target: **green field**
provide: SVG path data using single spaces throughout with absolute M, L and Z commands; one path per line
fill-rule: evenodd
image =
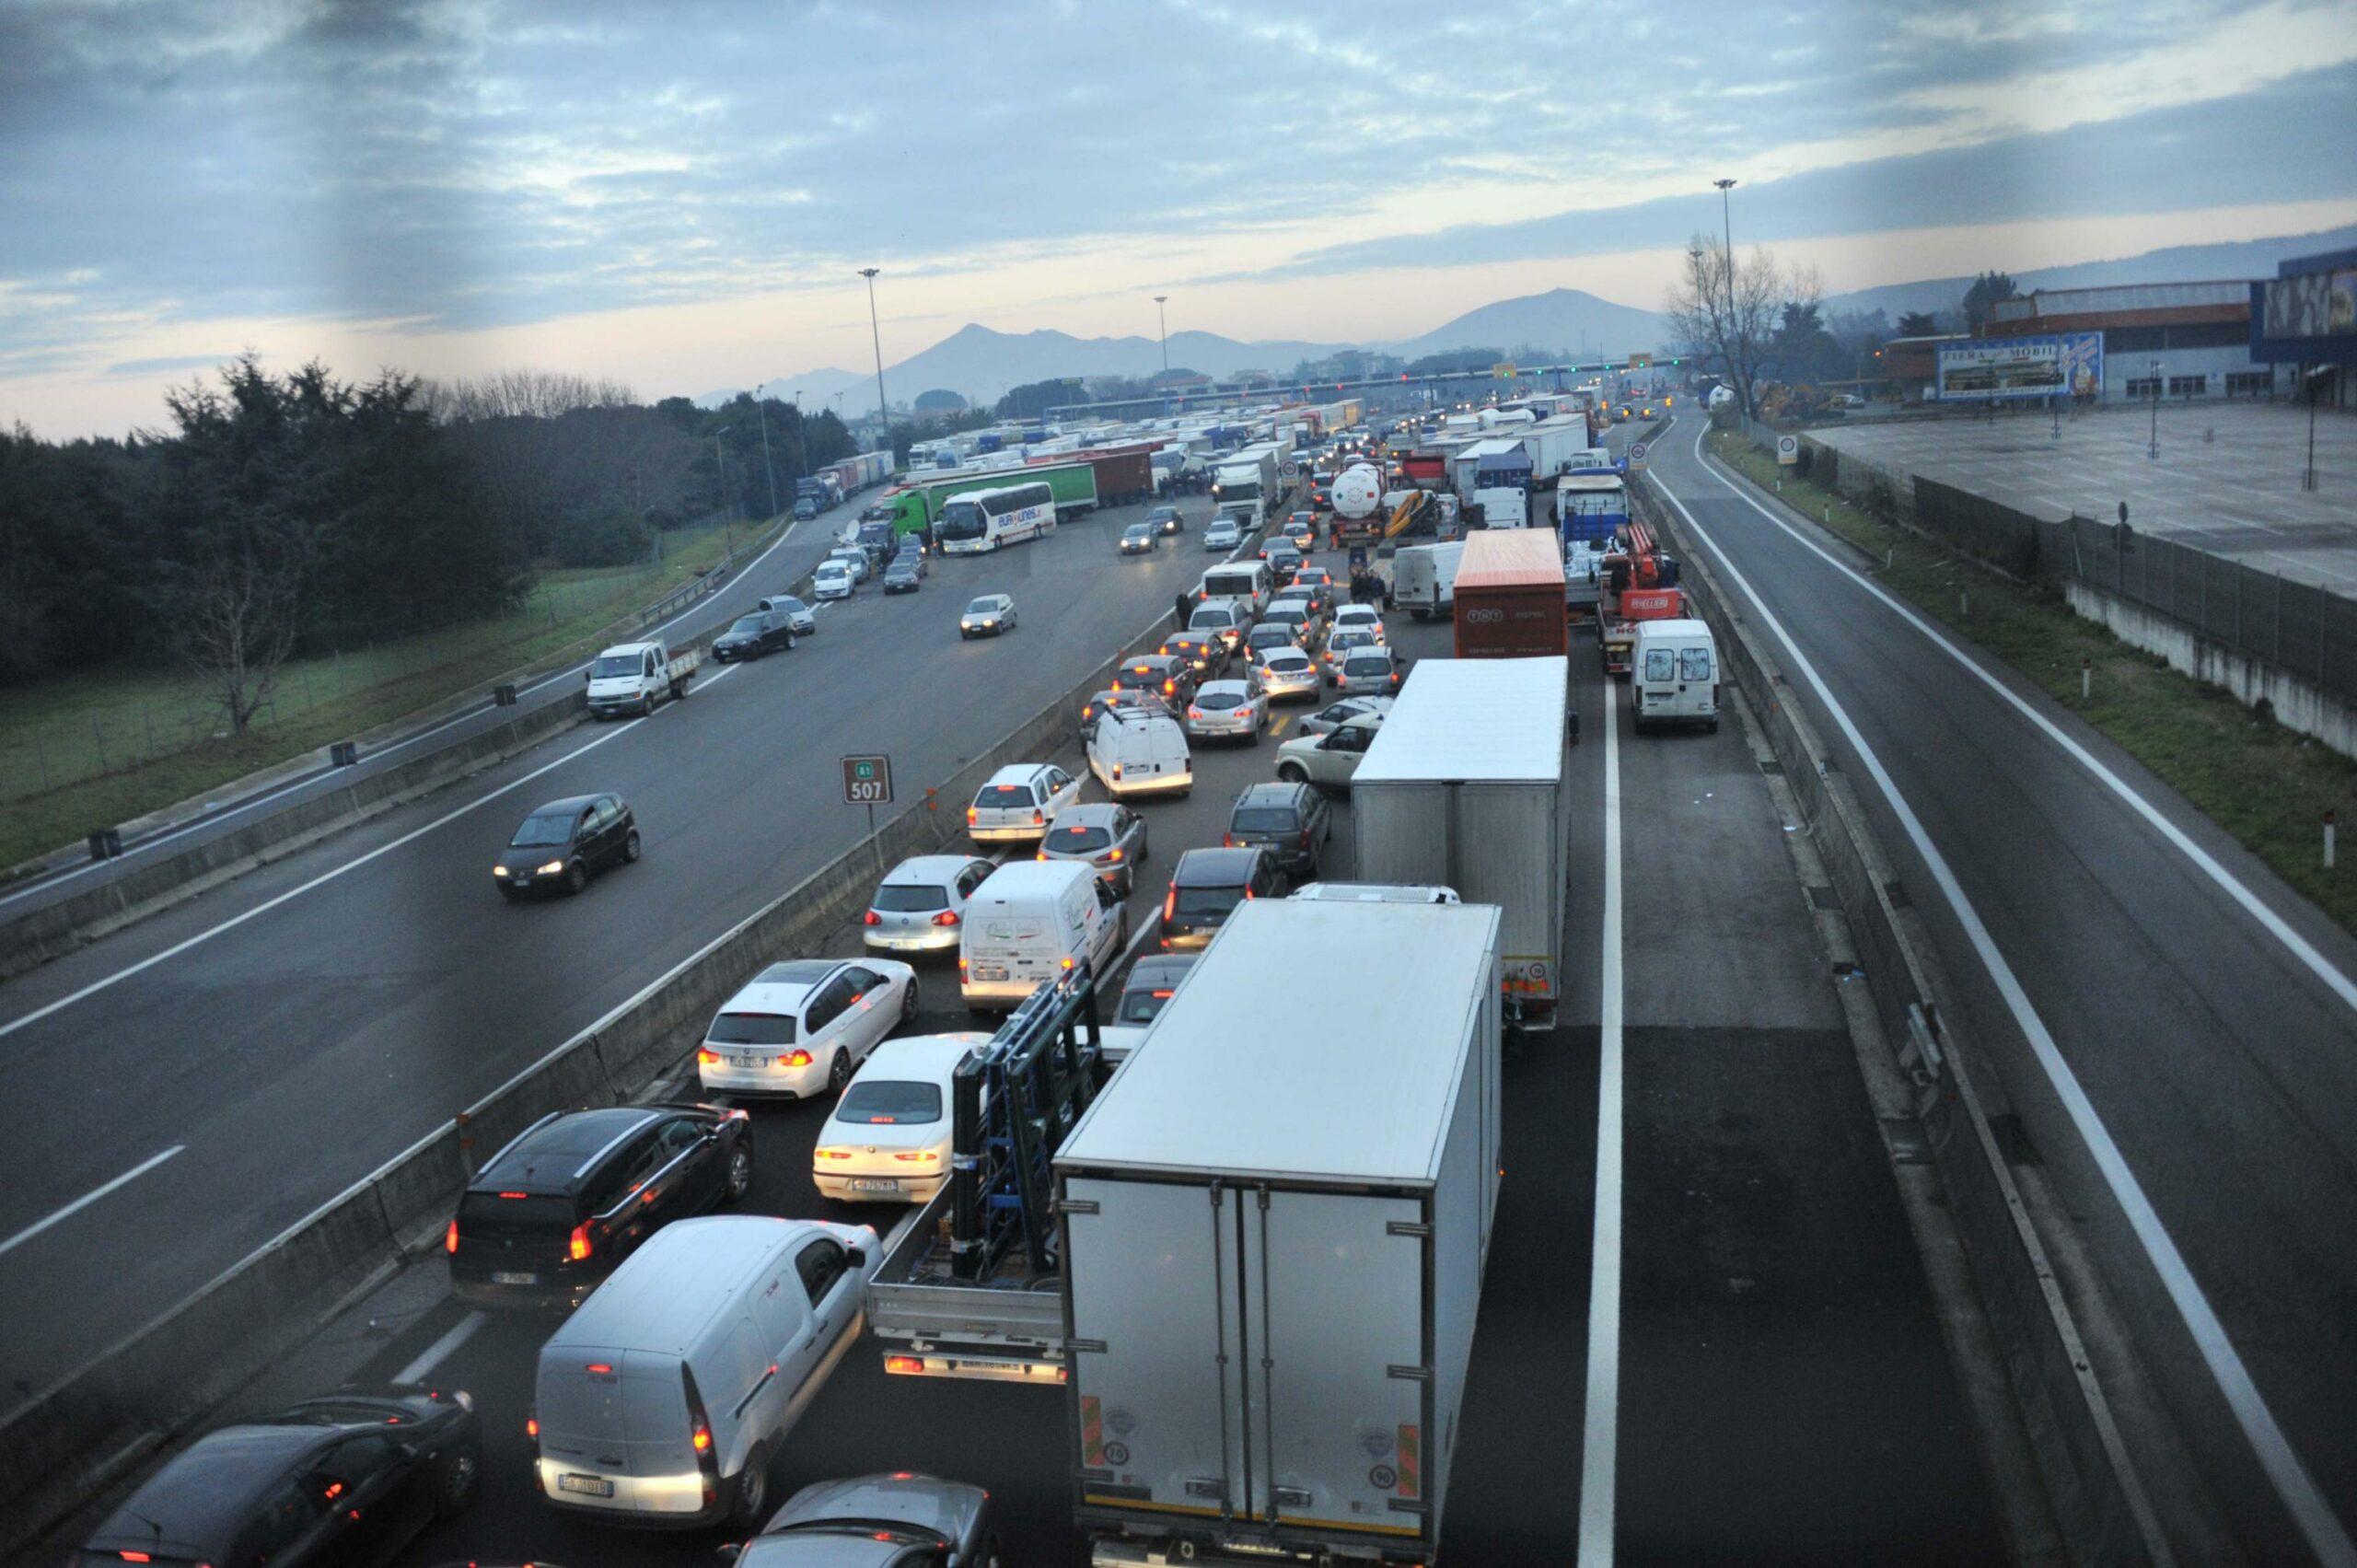
M 713 526 L 667 533 L 662 561 L 621 568 L 543 571 L 523 602 L 507 613 L 355 650 L 291 661 L 281 670 L 271 705 L 242 738 L 226 737 L 220 712 L 178 670 L 126 664 L 0 690 L 0 867 L 12 866 L 101 827 L 130 820 L 322 746 L 432 707 L 450 695 L 505 673 L 598 646 L 602 631 L 721 560 L 732 537 L 741 549 L 761 526 Z
M 2073 611 L 2055 590 L 2003 578 L 1915 532 L 1881 521 L 1829 489 L 1785 471 L 1782 497 L 1887 564 L 1873 574 L 1926 614 L 2000 657 L 2135 757 L 2343 926 L 2357 931 L 2357 874 L 2322 867 L 2320 824 L 2328 808 L 2349 819 L 2357 805 L 2357 762 L 2247 706 L 2221 689 L 2188 678 Z M 1775 459 L 1733 431 L 1711 436 L 1713 453 L 1765 489 L 1779 476 Z M 2082 659 L 2092 662 L 2092 698 L 2080 698 Z

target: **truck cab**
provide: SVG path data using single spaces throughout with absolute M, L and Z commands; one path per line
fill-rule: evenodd
M 586 671 L 588 711 L 592 717 L 644 716 L 662 701 L 684 697 L 699 661 L 692 650 L 673 651 L 660 639 L 611 645 L 600 653 Z

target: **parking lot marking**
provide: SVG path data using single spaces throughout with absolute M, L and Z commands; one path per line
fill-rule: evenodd
M 173 1145 L 101 1185 L 0 1243 L 0 1255 L 7 1252 L 184 1151 L 184 1145 Z
M 1588 1322 L 1578 1560 L 1581 1568 L 1610 1568 L 1614 1552 L 1621 1254 L 1623 994 L 1621 959 L 1620 794 L 1617 728 L 1617 684 L 1605 683 L 1604 844 L 1597 1136 Z
M 2276 1420 L 2187 1262 L 2106 1125 L 1948 863 L 1849 714 L 1766 602 L 1682 501 L 1664 484 L 1661 490 L 1771 632 L 1863 762 L 1924 864 L 2051 1085 L 2142 1246 L 2260 1464 L 2317 1559 L 2337 1568 L 2357 1568 L 2357 1550 Z M 1699 433 L 1693 447 L 1698 467 L 1806 549 L 1873 596 L 2020 711 L 2250 908 L 2347 1000 L 2357 1000 L 2351 982 L 2122 780 L 1905 605 L 1844 564 L 1726 479 L 1708 461 Z
M 412 1361 L 395 1373 L 391 1380 L 394 1384 L 413 1384 L 422 1380 L 469 1340 L 482 1326 L 486 1315 L 478 1309 L 470 1312 Z

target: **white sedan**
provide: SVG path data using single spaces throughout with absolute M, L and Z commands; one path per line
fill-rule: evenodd
M 707 1090 L 805 1098 L 842 1090 L 861 1061 L 898 1026 L 914 1017 L 918 1005 L 918 979 L 909 963 L 865 957 L 858 960 L 794 959 L 772 963 L 726 1003 L 713 1021 L 696 1055 L 700 1083 Z
M 1208 525 L 1202 538 L 1203 549 L 1208 552 L 1234 550 L 1241 544 L 1243 536 L 1241 528 L 1233 517 L 1222 517 Z
M 1213 680 L 1199 688 L 1188 708 L 1184 724 L 1190 737 L 1200 738 L 1218 737 L 1242 740 L 1246 745 L 1257 746 L 1268 717 L 1267 694 L 1256 678 Z
M 852 1080 L 819 1131 L 813 1156 L 813 1179 L 821 1196 L 840 1201 L 926 1202 L 939 1192 L 950 1170 L 953 1074 L 960 1061 L 992 1037 L 981 1031 L 894 1039 L 878 1047 Z

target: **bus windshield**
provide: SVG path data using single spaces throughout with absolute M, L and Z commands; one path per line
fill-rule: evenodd
M 956 500 L 945 505 L 937 528 L 938 535 L 946 540 L 966 540 L 984 537 L 988 530 L 987 517 L 980 505 L 972 501 Z

